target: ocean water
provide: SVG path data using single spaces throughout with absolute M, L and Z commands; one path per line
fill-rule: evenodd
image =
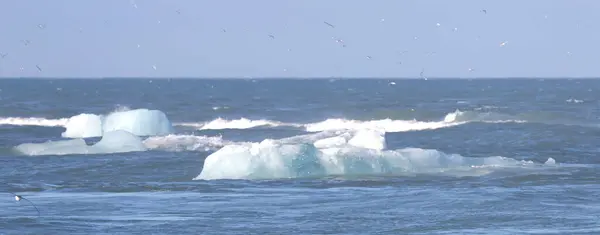
M 600 141 L 600 80 L 499 79 L 495 80 L 397 80 L 375 79 L 269 80 L 192 80 L 158 79 L 48 80 L 2 79 L 0 86 L 0 234 L 600 234 L 600 197 L 598 145 Z M 171 133 L 108 141 L 108 145 L 124 143 L 145 149 L 106 146 L 92 150 L 75 144 L 77 136 L 62 137 L 67 127 L 76 131 L 105 130 L 108 125 L 74 125 L 69 118 L 83 113 L 101 119 L 109 115 L 138 109 L 158 110 L 166 115 L 172 126 Z M 56 148 L 21 144 L 71 140 Z M 33 201 L 41 215 L 26 201 L 16 202 L 11 192 Z M 109 135 L 101 131 L 99 136 L 84 138 L 88 146 Z M 140 121 L 135 128 L 152 128 L 152 121 Z M 121 124 L 139 119 L 116 120 Z

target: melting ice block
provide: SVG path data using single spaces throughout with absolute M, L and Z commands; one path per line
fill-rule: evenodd
M 89 114 L 83 113 L 69 118 L 65 125 L 66 130 L 62 133 L 62 137 L 69 138 L 82 138 L 97 137 L 102 136 L 102 117 L 94 114 Z
M 104 154 L 119 153 L 139 151 L 146 151 L 147 149 L 140 138 L 126 131 L 119 130 L 105 133 L 102 139 L 95 144 L 90 146 L 82 139 L 78 139 L 58 141 L 51 141 L 43 143 L 28 143 L 19 145 L 14 148 L 14 150 L 25 155 L 35 156 L 40 155 L 59 155 L 82 154 Z
M 111 113 L 106 116 L 101 116 L 93 114 L 81 114 L 71 117 L 65 125 L 66 130 L 62 134 L 63 137 L 70 138 L 78 138 L 99 137 L 106 133 L 111 131 L 122 130 L 129 132 L 138 136 L 154 136 L 171 134 L 173 128 L 171 123 L 164 112 L 158 110 L 138 109 L 133 110 L 119 111 Z
M 171 134 L 173 128 L 171 123 L 164 112 L 158 110 L 138 109 L 133 110 L 110 113 L 104 120 L 103 127 L 104 133 L 117 130 L 124 130 L 139 136 L 166 135 Z
M 386 150 L 385 132 L 374 130 L 361 130 L 344 132 L 324 132 L 311 135 L 299 136 L 278 140 L 265 140 L 259 143 L 241 143 L 227 145 L 206 158 L 201 173 L 194 179 L 199 180 L 224 179 L 265 179 L 311 177 L 322 177 L 330 175 L 344 176 L 355 175 L 396 175 L 439 174 L 457 176 L 476 176 L 488 174 L 496 170 L 514 168 L 522 169 L 540 166 L 530 161 L 524 161 L 497 156 L 489 157 L 466 157 L 456 154 L 448 154 L 432 149 L 408 148 L 392 150 Z M 554 162 L 550 160 L 544 165 Z

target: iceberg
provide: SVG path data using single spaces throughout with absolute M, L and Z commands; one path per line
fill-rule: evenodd
M 106 116 L 101 116 L 93 114 L 81 114 L 71 117 L 65 125 L 65 131 L 61 135 L 66 138 L 78 138 L 99 137 L 108 132 L 119 130 L 123 130 L 138 136 L 150 136 L 167 135 L 173 133 L 173 128 L 172 124 L 167 117 L 165 113 L 159 110 L 137 109 L 133 110 L 119 111 L 111 113 Z
M 136 109 L 135 110 L 123 111 L 111 113 L 104 119 L 103 128 L 104 133 L 117 130 L 124 130 L 139 136 L 166 135 L 171 134 L 173 130 L 172 124 L 169 120 L 164 112 L 158 110 Z
M 92 114 L 83 113 L 72 117 L 68 119 L 65 125 L 66 130 L 61 135 L 62 137 L 69 138 L 82 138 L 97 137 L 102 136 L 102 117 Z
M 242 143 L 230 144 L 213 153 L 206 158 L 201 172 L 194 180 L 233 179 L 267 179 L 336 176 L 369 175 L 397 175 L 438 174 L 456 176 L 478 176 L 488 174 L 499 168 L 524 167 L 540 165 L 530 161 L 525 161 L 497 156 L 481 158 L 465 157 L 458 154 L 447 154 L 434 149 L 407 148 L 394 150 L 386 150 L 385 132 L 377 130 L 360 130 L 354 131 L 323 132 L 311 135 L 298 136 L 279 140 L 266 139 L 259 143 Z M 549 165 L 554 160 L 548 160 Z
M 147 149 L 140 138 L 126 131 L 120 130 L 105 133 L 100 141 L 93 145 L 87 145 L 84 139 L 77 139 L 58 141 L 50 141 L 43 143 L 28 143 L 19 145 L 13 148 L 15 151 L 22 154 L 31 156 L 48 155 L 60 155 L 83 154 L 101 154 L 122 153 L 129 152 L 146 151 Z

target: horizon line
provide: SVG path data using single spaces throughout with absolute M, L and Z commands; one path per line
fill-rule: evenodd
M 367 79 L 380 80 L 384 79 L 393 80 L 480 80 L 500 79 L 515 80 L 533 80 L 546 79 L 553 80 L 586 79 L 591 80 L 596 79 L 600 79 L 600 77 L 543 77 L 539 76 L 533 77 L 429 77 L 425 78 L 407 77 L 333 77 L 335 76 L 327 77 L 275 77 L 271 76 L 259 77 L 171 77 L 167 76 L 163 77 L 128 77 L 124 76 L 104 77 L 47 77 L 0 77 L 0 80 L 14 80 L 18 79 L 29 80 L 58 80 L 62 79 L 67 80 L 101 80 L 105 79 L 109 80 L 120 79 L 130 80 L 143 79 L 158 79 L 162 80 L 166 79 L 177 80 L 221 80 L 219 79 L 228 80 L 284 80 L 288 79 L 293 80 L 329 80 L 333 79 L 340 80 L 362 80 Z

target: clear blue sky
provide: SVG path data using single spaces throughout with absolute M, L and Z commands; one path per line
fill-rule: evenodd
M 8 54 L 0 62 L 0 77 L 330 77 L 418 77 L 423 67 L 427 77 L 600 77 L 600 0 L 461 1 L 393 0 L 362 1 L 352 0 L 217 0 L 14 0 L 2 0 L 0 4 L 0 54 Z M 347 47 L 335 41 L 341 38 Z M 335 28 L 326 25 L 324 21 L 334 24 Z M 30 40 L 28 46 L 22 40 Z

